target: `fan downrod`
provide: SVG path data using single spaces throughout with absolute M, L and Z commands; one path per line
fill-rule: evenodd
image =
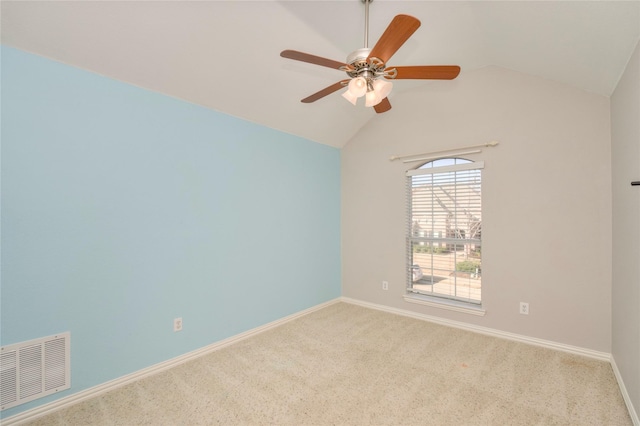
M 395 69 L 389 70 L 385 73 L 385 63 L 377 57 L 369 57 L 371 50 L 368 46 L 369 20 L 369 4 L 374 0 L 361 0 L 365 5 L 365 20 L 364 43 L 364 47 L 351 52 L 347 57 L 345 66 L 340 67 L 340 70 L 345 71 L 349 77 L 353 78 L 362 77 L 370 82 L 375 79 L 382 77 L 393 79 L 396 76 Z

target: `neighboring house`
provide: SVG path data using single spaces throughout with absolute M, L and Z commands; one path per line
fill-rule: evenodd
M 471 240 L 480 239 L 482 227 L 481 210 L 481 196 L 476 186 L 472 185 L 426 184 L 412 188 L 413 199 L 428 200 L 439 206 L 443 214 L 437 215 L 432 214 L 429 206 L 413 205 L 413 217 L 412 234 L 417 237 L 436 238 L 466 239 Z M 460 198 L 465 198 L 465 205 L 460 204 L 452 194 L 455 191 L 463 191 L 465 196 Z M 455 244 L 451 243 L 438 244 L 440 248 L 454 249 Z M 466 246 L 471 250 L 477 249 L 471 244 Z

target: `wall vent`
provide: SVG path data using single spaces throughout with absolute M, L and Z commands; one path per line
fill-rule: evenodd
M 60 334 L 1 347 L 0 352 L 0 405 L 3 410 L 70 388 L 70 332 Z

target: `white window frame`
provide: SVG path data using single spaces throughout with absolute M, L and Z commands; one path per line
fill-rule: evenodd
M 430 235 L 428 231 L 426 236 L 415 236 L 413 228 L 413 197 L 414 177 L 419 176 L 440 174 L 463 171 L 480 170 L 480 189 L 482 185 L 482 177 L 481 172 L 484 167 L 484 161 L 475 161 L 453 156 L 434 159 L 406 172 L 407 203 L 406 252 L 407 282 L 407 292 L 404 299 L 408 302 L 416 303 L 479 315 L 484 315 L 485 311 L 482 308 L 481 295 L 480 300 L 443 294 L 432 291 L 422 291 L 414 288 L 412 265 L 414 264 L 413 243 L 428 244 L 432 246 L 436 243 L 454 244 L 459 243 L 459 239 L 444 238 L 440 235 Z M 472 244 L 477 248 L 482 246 L 482 237 L 462 239 L 467 244 Z M 443 166 L 432 166 L 442 160 L 449 162 L 465 161 L 463 163 Z M 454 279 L 454 286 L 458 286 L 457 275 Z M 457 174 L 453 181 L 457 184 Z M 427 273 L 433 274 L 433 269 Z M 431 257 L 435 256 L 431 252 Z

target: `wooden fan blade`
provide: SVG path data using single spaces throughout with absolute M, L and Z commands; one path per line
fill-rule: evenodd
M 396 15 L 371 51 L 368 58 L 375 57 L 386 63 L 391 57 L 421 25 L 420 21 L 416 18 L 408 15 Z
M 398 72 L 394 79 L 438 79 L 449 80 L 454 79 L 460 74 L 460 67 L 453 65 L 442 65 L 440 66 L 410 66 L 388 67 L 385 71 L 394 69 Z
M 311 103 L 316 101 L 340 89 L 345 87 L 349 80 L 343 80 L 325 88 L 301 100 L 301 102 L 306 103 Z
M 385 97 L 381 102 L 374 106 L 374 110 L 378 113 L 383 113 L 391 109 L 391 105 L 389 100 Z
M 292 50 L 285 50 L 280 53 L 280 56 L 286 58 L 309 63 L 323 66 L 335 69 L 339 69 L 341 67 L 347 64 L 340 62 L 301 52 Z

